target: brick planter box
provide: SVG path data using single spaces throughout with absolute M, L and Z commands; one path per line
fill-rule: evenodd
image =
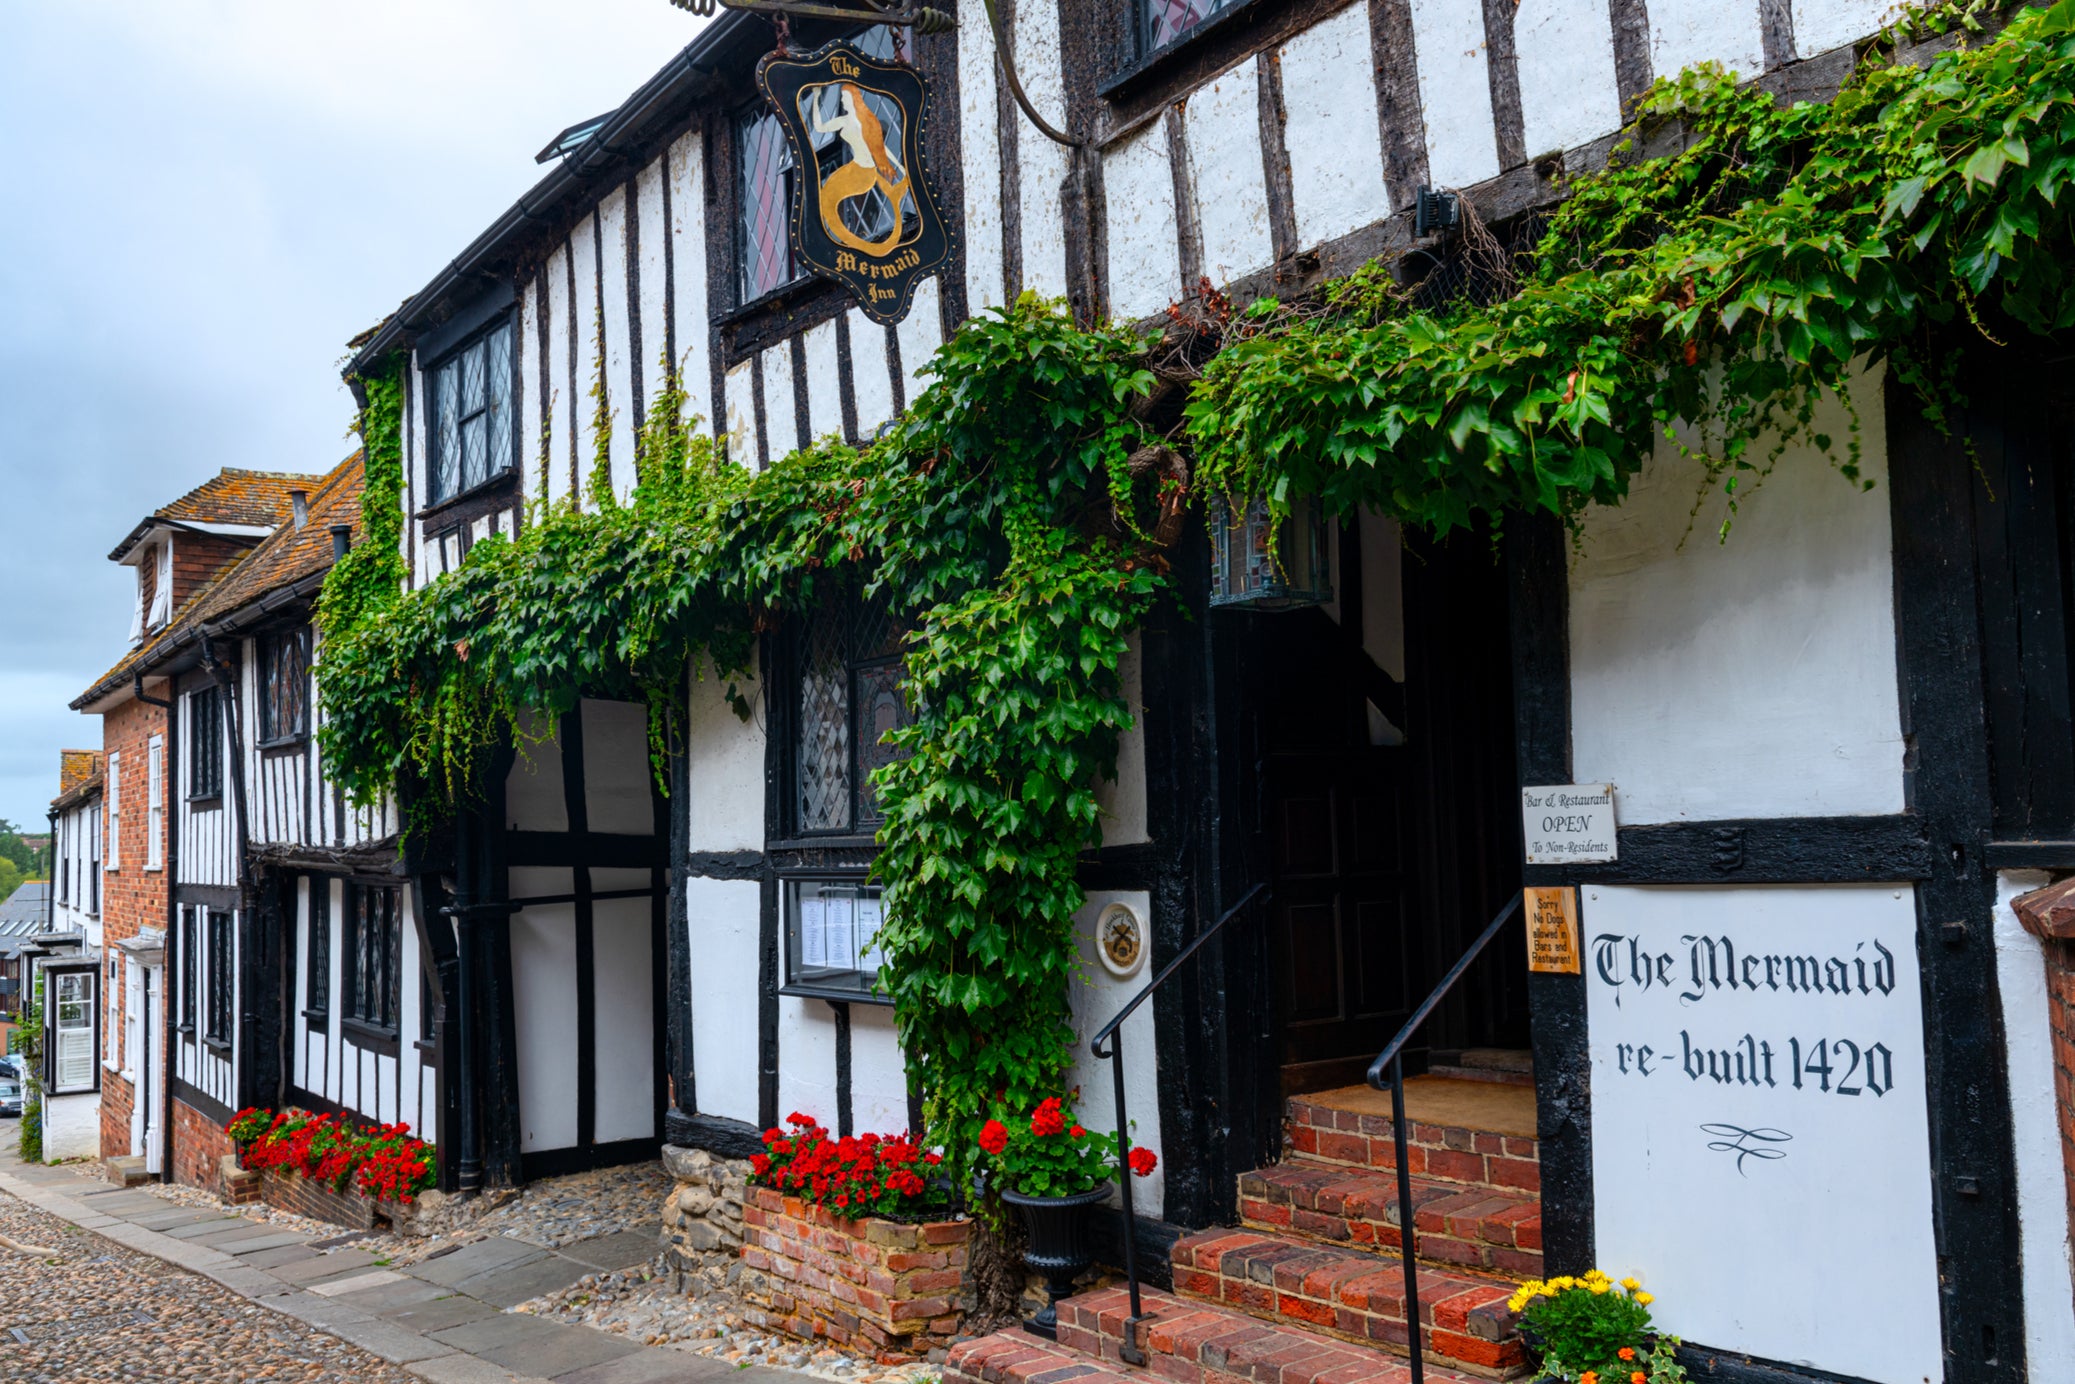
M 766 1188 L 749 1188 L 745 1207 L 741 1289 L 751 1308 L 744 1315 L 752 1324 L 806 1338 L 824 1337 L 851 1348 L 869 1348 L 884 1356 L 916 1358 L 935 1348 L 947 1347 L 958 1333 L 968 1301 L 962 1285 L 972 1223 L 962 1221 L 913 1224 L 870 1218 L 853 1221 Z
M 226 1157 L 222 1171 L 223 1196 L 231 1205 L 260 1202 L 284 1211 L 355 1230 L 389 1229 L 402 1234 L 419 1234 L 418 1205 L 374 1200 L 350 1191 L 342 1193 L 298 1173 L 275 1169 L 255 1170 L 239 1168 L 232 1159 Z

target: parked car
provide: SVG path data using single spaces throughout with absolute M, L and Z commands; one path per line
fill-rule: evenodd
M 13 1075 L 0 1074 L 0 1117 L 18 1117 L 23 1114 L 24 1108 L 23 1087 L 21 1081 Z

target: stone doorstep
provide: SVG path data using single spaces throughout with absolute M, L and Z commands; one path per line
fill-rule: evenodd
M 1178 1240 L 1171 1253 L 1176 1291 L 1187 1300 L 1213 1303 L 1311 1334 L 1403 1351 L 1408 1341 L 1402 1261 L 1393 1255 L 1326 1245 L 1254 1231 L 1226 1229 L 1203 1232 Z M 1427 1354 L 1481 1375 L 1506 1379 L 1527 1369 L 1527 1352 L 1506 1305 L 1514 1284 L 1423 1265 L 1419 1270 L 1420 1324 Z
M 1138 1342 L 1149 1358 L 1149 1373 L 1179 1384 L 1226 1384 L 1235 1379 L 1252 1384 L 1410 1384 L 1410 1363 L 1371 1344 L 1355 1344 L 1312 1333 L 1301 1324 L 1272 1325 L 1230 1309 L 1184 1300 L 1156 1290 L 1142 1292 L 1142 1304 L 1149 1317 L 1138 1329 Z M 1110 1362 L 1120 1361 L 1123 1327 L 1130 1307 L 1127 1290 L 1107 1288 L 1071 1299 L 1060 1307 L 1060 1344 Z M 1429 1355 L 1424 1376 L 1438 1384 L 1483 1384 L 1483 1372 L 1466 1373 Z
M 1400 1250 L 1397 1176 L 1391 1171 L 1312 1162 L 1300 1159 L 1241 1175 L 1239 1188 L 1244 1222 L 1248 1227 L 1328 1242 Z M 1411 1179 L 1419 1260 L 1521 1277 L 1539 1276 L 1542 1270 L 1540 1197 L 1508 1188 L 1489 1188 L 1415 1177 Z

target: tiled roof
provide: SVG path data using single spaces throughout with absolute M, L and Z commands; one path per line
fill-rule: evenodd
M 71 791 L 100 773 L 102 761 L 101 751 L 68 749 L 61 751 L 61 766 L 60 797 Z
M 130 682 L 135 674 L 149 671 L 194 640 L 204 625 L 215 625 L 268 594 L 329 570 L 332 560 L 331 525 L 350 525 L 356 542 L 360 533 L 359 500 L 364 477 L 358 452 L 323 476 L 292 476 L 296 489 L 308 490 L 307 523 L 299 530 L 289 521 L 285 502 L 277 529 L 255 547 L 232 560 L 191 596 L 166 625 L 102 676 L 70 705 L 78 710 Z
M 22 932 L 24 923 L 32 923 L 39 928 L 48 918 L 48 907 L 50 899 L 50 886 L 48 881 L 30 881 L 22 884 L 4 902 L 0 902 L 0 928 L 10 932 Z
M 269 527 L 285 520 L 290 514 L 290 490 L 308 489 L 320 479 L 314 475 L 223 468 L 213 477 L 182 496 L 148 514 L 109 556 L 119 562 L 152 527 L 161 522 Z

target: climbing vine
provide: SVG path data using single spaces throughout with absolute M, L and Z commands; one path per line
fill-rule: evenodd
M 882 598 L 903 624 L 913 722 L 893 736 L 903 755 L 877 772 L 886 985 L 932 1129 L 962 1159 L 977 1123 L 999 1102 L 1021 1111 L 1054 1093 L 1071 1056 L 1067 997 L 1079 854 L 1100 839 L 1095 791 L 1130 720 L 1117 672 L 1127 635 L 1159 598 L 1194 459 L 1194 491 L 1375 508 L 1432 531 L 1534 509 L 1575 519 L 1589 504 L 1612 504 L 1661 438 L 1687 449 L 1732 493 L 1805 441 L 1861 485 L 1856 436 L 1820 436 L 1814 409 L 1868 360 L 1882 361 L 1941 420 L 1959 399 L 1936 345 L 1945 329 L 2058 331 L 2069 324 L 2070 223 L 2058 199 L 2075 160 L 2075 0 L 2021 16 L 1996 40 L 1907 70 L 1870 58 L 1833 103 L 1786 108 L 1705 68 L 1658 84 L 1609 169 L 1577 180 L 1532 249 L 1487 256 L 1466 290 L 1446 299 L 1392 265 L 1372 266 L 1299 304 L 1263 300 L 1237 312 L 1211 295 L 1181 308 L 1157 343 L 1118 328 L 1077 329 L 1062 306 L 1028 297 L 967 322 L 926 368 L 931 381 L 896 428 L 862 451 L 830 438 L 754 472 L 728 463 L 671 374 L 633 440 L 635 484 L 623 499 L 610 482 L 611 407 L 600 381 L 588 505 L 536 498 L 518 535 L 478 541 L 456 573 L 401 595 L 397 374 L 366 380 L 367 537 L 326 584 L 323 741 L 331 771 L 363 800 L 409 779 L 434 803 L 473 795 L 492 752 L 568 711 L 582 694 L 646 702 L 659 765 L 680 734 L 685 674 L 721 680 L 744 716 L 758 635 L 846 593 Z

